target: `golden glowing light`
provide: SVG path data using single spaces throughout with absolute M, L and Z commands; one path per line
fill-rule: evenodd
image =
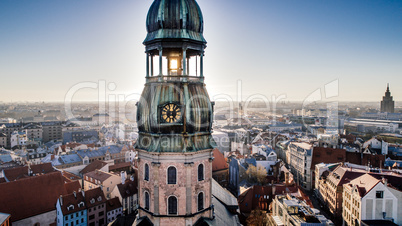
M 178 68 L 178 63 L 177 59 L 174 59 L 170 60 L 170 69 L 173 70 L 177 70 Z

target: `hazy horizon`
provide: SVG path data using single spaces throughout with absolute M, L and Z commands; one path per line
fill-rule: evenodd
M 335 80 L 339 80 L 338 101 L 380 102 L 389 82 L 395 101 L 402 100 L 402 90 L 398 87 L 402 82 L 402 1 L 325 1 L 265 0 L 243 1 L 238 0 L 226 1 L 197 0 L 204 15 L 205 27 L 204 35 L 208 42 L 205 60 L 205 81 L 212 100 L 222 94 L 230 96 L 234 99 L 241 95 L 243 101 L 257 93 L 269 98 L 284 95 L 283 101 L 302 101 L 319 88 L 323 94 L 324 86 Z M 120 95 L 141 94 L 145 79 L 145 56 L 142 42 L 146 35 L 145 22 L 147 11 L 153 1 L 123 1 L 91 0 L 84 1 L 15 0 L 2 0 L 0 4 L 0 72 L 3 86 L 0 92 L 0 102 L 62 102 L 71 87 L 84 82 L 114 84 L 115 89 L 106 89 L 106 95 Z M 97 89 L 80 89 L 73 98 L 73 102 L 85 102 L 97 99 L 98 93 Z M 242 93 L 238 92 L 238 80 L 242 80 Z

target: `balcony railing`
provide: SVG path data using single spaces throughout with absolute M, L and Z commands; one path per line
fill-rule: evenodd
M 168 76 L 162 75 L 164 76 L 159 76 L 147 77 L 146 80 L 147 84 L 149 82 L 181 82 L 198 83 L 203 83 L 204 81 L 204 77 L 194 76 L 176 76 L 170 75 L 172 76 Z

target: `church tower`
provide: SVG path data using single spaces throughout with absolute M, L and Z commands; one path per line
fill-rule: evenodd
M 385 93 L 385 96 L 383 96 L 383 100 L 381 102 L 381 112 L 382 112 L 394 113 L 394 101 L 392 96 L 391 95 L 389 88 L 389 83 L 387 86 L 387 89 Z
M 212 190 L 212 145 L 214 141 L 211 136 L 213 111 L 213 106 L 210 100 L 204 84 L 203 63 L 204 51 L 207 43 L 203 36 L 203 17 L 200 8 L 195 0 L 154 0 L 149 10 L 146 22 L 147 36 L 144 42 L 146 57 L 146 83 L 140 100 L 137 105 L 137 120 L 139 132 L 136 148 L 138 152 L 139 186 L 138 194 L 139 208 L 137 224 L 142 225 L 193 225 L 202 218 L 207 220 L 213 218 L 213 206 L 211 202 Z

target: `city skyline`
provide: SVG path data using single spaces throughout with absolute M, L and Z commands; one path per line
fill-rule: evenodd
M 346 1 L 329 2 L 313 1 L 306 2 L 288 1 L 258 1 L 248 2 L 240 1 L 222 2 L 199 0 L 198 2 L 203 10 L 206 27 L 204 34 L 209 44 L 206 53 L 205 64 L 206 83 L 212 100 L 221 93 L 237 98 L 238 81 L 242 80 L 242 100 L 253 94 L 261 94 L 268 97 L 286 95 L 285 101 L 303 101 L 309 94 L 335 80 L 339 80 L 339 101 L 380 101 L 388 82 L 392 94 L 397 102 L 402 99 L 402 91 L 396 86 L 402 82 L 402 43 L 401 13 L 402 3 L 397 1 L 384 2 L 380 1 L 359 1 L 351 3 Z M 119 2 L 99 1 L 72 2 L 68 1 L 7 1 L 0 2 L 0 29 L 4 31 L 0 37 L 0 73 L 3 79 L 0 101 L 63 101 L 70 88 L 82 82 L 97 83 L 104 80 L 107 84 L 114 83 L 116 88 L 112 91 L 106 90 L 112 94 L 139 94 L 143 87 L 145 72 L 145 56 L 142 42 L 147 34 L 144 27 L 147 9 L 153 1 L 124 1 Z M 83 89 L 74 96 L 74 101 L 95 101 L 98 93 L 95 89 Z

